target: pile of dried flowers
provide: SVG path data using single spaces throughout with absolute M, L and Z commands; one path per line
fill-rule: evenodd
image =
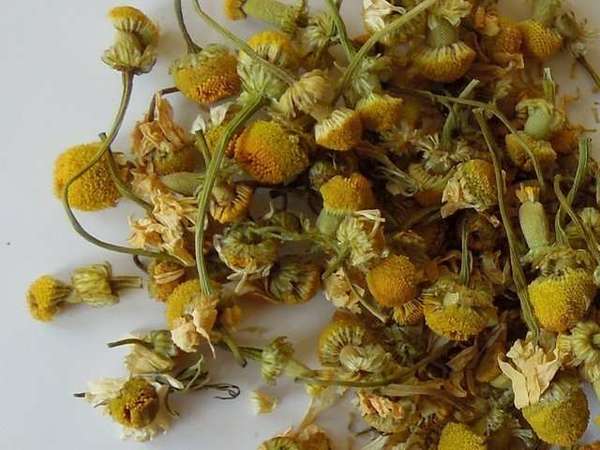
M 590 142 L 582 126 L 572 122 L 545 61 L 566 51 L 600 84 L 586 56 L 586 41 L 594 35 L 558 0 L 534 0 L 531 18 L 518 23 L 498 13 L 497 0 L 362 0 L 365 34 L 350 40 L 340 12 L 341 0 L 327 0 L 325 12 L 310 11 L 305 0 L 289 6 L 277 0 L 222 0 L 232 20 L 251 18 L 268 23 L 268 29 L 243 41 L 207 15 L 197 0 L 192 0 L 198 16 L 226 39 L 231 48 L 218 44 L 198 46 L 187 31 L 180 0 L 175 0 L 175 12 L 189 51 L 170 66 L 175 86 L 158 91 L 145 115 L 133 130 L 129 156 L 110 148 L 121 128 L 136 77 L 152 70 L 157 57 L 158 27 L 135 7 L 116 7 L 108 15 L 118 34 L 102 60 L 122 75 L 122 100 L 111 128 L 98 142 L 72 147 L 56 159 L 54 188 L 77 232 L 95 245 L 132 256 L 147 276 L 148 295 L 165 304 L 166 327 L 108 344 L 132 346 L 125 362 L 129 378 L 95 381 L 81 397 L 104 410 L 130 437 L 145 441 L 166 430 L 173 416 L 168 395 L 213 387 L 234 398 L 239 392 L 233 384 L 210 384 L 202 352 L 214 355 L 215 345 L 228 349 L 239 362 L 256 361 L 267 384 L 285 375 L 305 384 L 312 403 L 302 424 L 262 444 L 260 450 L 332 449 L 332 442 L 316 424 L 317 415 L 343 395 L 352 395 L 371 441 L 364 449 L 542 449 L 550 444 L 573 448 L 599 448 L 578 443 L 591 417 L 582 385 L 589 382 L 600 396 L 600 316 L 596 298 L 600 284 L 600 167 L 589 158 Z M 294 357 L 294 345 L 282 336 L 260 348 L 244 346 L 236 337 L 244 305 L 257 301 L 294 305 L 309 302 L 321 289 L 338 310 L 320 336 L 317 351 L 322 368 L 311 369 Z M 69 304 L 113 305 L 124 289 L 142 287 L 140 277 L 114 276 L 108 263 L 75 269 L 69 284 L 45 275 L 32 284 L 26 297 L 33 318 L 47 322 Z M 138 204 L 142 213 L 130 220 L 129 247 L 98 240 L 81 226 L 72 210 L 95 211 L 114 206 L 123 197 Z M 203 110 L 190 133 L 177 124 L 167 95 L 180 93 Z M 251 395 L 259 413 L 271 412 L 278 401 L 259 390 Z M 269 203 L 268 213 L 255 214 L 256 203 Z

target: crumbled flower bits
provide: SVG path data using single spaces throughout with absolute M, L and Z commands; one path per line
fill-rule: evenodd
M 566 108 L 581 99 L 563 97 L 550 69 L 542 66 L 566 52 L 600 85 L 587 51 L 595 33 L 560 0 L 533 0 L 530 15 L 521 21 L 502 13 L 496 0 L 362 0 L 363 34 L 351 37 L 338 0 L 325 0 L 325 10 L 315 11 L 309 1 L 229 0 L 221 2 L 227 19 L 252 21 L 265 27 L 244 40 L 206 13 L 201 0 L 190 0 L 196 14 L 185 16 L 182 0 L 173 0 L 176 18 L 187 51 L 168 63 L 174 86 L 157 86 L 145 113 L 127 133 L 123 128 L 136 78 L 151 71 L 159 56 L 159 27 L 142 12 L 127 5 L 110 10 L 109 19 L 118 33 L 101 60 L 121 75 L 121 99 L 108 132 L 61 152 L 54 165 L 53 188 L 76 233 L 103 249 L 130 256 L 147 277 L 114 274 L 109 262 L 75 268 L 68 279 L 44 274 L 28 287 L 25 302 L 33 319 L 49 323 L 72 305 L 111 306 L 142 285 L 164 311 L 164 327 L 136 332 L 108 344 L 110 348 L 127 347 L 124 377 L 90 382 L 87 392 L 78 394 L 120 426 L 124 437 L 145 442 L 167 431 L 175 414 L 168 397 L 212 388 L 222 400 L 240 396 L 238 386 L 211 379 L 206 360 L 218 365 L 229 356 L 245 369 L 229 373 L 233 380 L 254 369 L 271 387 L 286 377 L 305 385 L 310 405 L 299 424 L 265 440 L 261 450 L 331 450 L 334 442 L 318 424 L 320 414 L 346 395 L 353 400 L 356 436 L 368 450 L 434 449 L 455 450 L 545 449 L 552 444 L 575 449 L 598 448 L 581 441 L 591 417 L 584 386 L 589 383 L 600 397 L 600 330 L 596 300 L 600 279 L 600 177 L 586 129 Z M 324 301 L 334 312 L 317 337 L 315 368 L 301 361 L 293 340 L 282 335 L 250 346 L 244 332 L 256 326 L 249 311 L 256 301 L 283 312 L 271 332 L 308 328 L 296 320 L 296 311 Z M 95 212 L 118 205 L 129 201 L 138 209 L 127 219 L 129 247 L 99 240 L 80 223 L 74 211 Z M 279 399 L 262 390 L 245 393 L 258 415 L 275 413 Z M 210 27 L 223 42 L 194 42 L 192 28 Z M 188 131 L 181 100 L 201 111 Z M 120 133 L 130 134 L 130 149 L 111 149 Z

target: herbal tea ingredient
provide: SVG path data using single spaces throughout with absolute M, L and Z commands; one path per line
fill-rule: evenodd
M 146 441 L 166 432 L 177 414 L 168 403 L 171 395 L 213 388 L 226 400 L 241 394 L 234 384 L 211 381 L 205 361 L 224 348 L 247 370 L 260 370 L 266 385 L 286 376 L 304 384 L 311 402 L 301 423 L 262 443 L 260 450 L 327 450 L 337 445 L 318 424 L 319 414 L 345 396 L 351 398 L 359 421 L 348 432 L 366 442 L 364 449 L 545 449 L 553 445 L 575 449 L 594 449 L 600 444 L 580 442 L 591 418 L 584 387 L 588 382 L 600 396 L 600 313 L 596 299 L 600 282 L 600 174 L 586 130 L 569 116 L 570 99 L 563 98 L 546 62 L 565 52 L 600 86 L 600 79 L 586 55 L 587 44 L 596 35 L 559 0 L 532 0 L 531 16 L 522 22 L 500 14 L 496 0 L 363 0 L 364 34 L 350 38 L 340 11 L 342 1 L 327 0 L 324 11 L 312 10 L 305 0 L 288 5 L 277 0 L 222 0 L 228 19 L 262 21 L 266 29 L 244 41 L 207 14 L 198 0 L 192 0 L 195 16 L 184 17 L 180 0 L 173 7 L 188 51 L 171 63 L 172 86 L 158 86 L 147 111 L 131 132 L 131 152 L 121 153 L 112 148 L 125 118 L 136 78 L 151 71 L 158 57 L 159 26 L 134 7 L 116 7 L 108 13 L 117 37 L 101 59 L 122 76 L 122 96 L 112 126 L 91 143 L 70 147 L 55 160 L 54 192 L 62 202 L 75 231 L 94 245 L 131 256 L 147 277 L 148 296 L 165 304 L 165 328 L 126 336 L 107 345 L 131 348 L 124 362 L 129 376 L 92 381 L 80 396 L 121 426 L 123 437 Z M 249 325 L 243 311 L 258 301 L 289 308 L 311 301 L 321 291 L 337 310 L 318 338 L 318 369 L 297 359 L 293 342 L 282 335 L 259 347 L 245 345 L 238 330 Z M 137 276 L 114 275 L 109 262 L 74 269 L 69 282 L 45 274 L 30 285 L 26 300 L 33 319 L 47 322 L 72 305 L 110 306 L 143 281 Z M 115 206 L 120 201 L 133 201 L 140 209 L 129 221 L 128 246 L 99 240 L 79 223 L 75 211 L 96 211 Z M 182 95 L 200 110 L 191 131 L 180 126 L 168 96 Z M 273 413 L 279 400 L 260 388 L 248 394 L 257 414 Z M 205 24 L 221 34 L 225 43 L 197 44 L 187 28 Z

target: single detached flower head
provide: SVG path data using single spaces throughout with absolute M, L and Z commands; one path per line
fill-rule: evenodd
M 280 123 L 273 121 L 267 121 L 259 120 L 250 125 L 238 138 L 235 145 L 235 159 L 253 178 L 262 183 L 269 184 L 276 184 L 289 183 L 310 166 L 307 152 L 298 136 L 285 129 Z
M 369 290 L 377 302 L 382 306 L 391 307 L 401 306 L 414 300 L 417 294 L 418 277 L 416 268 L 406 256 L 400 255 L 390 255 L 370 270 L 367 276 L 367 281 Z
M 288 69 L 294 69 L 298 67 L 300 60 L 300 56 L 296 45 L 288 35 L 277 31 L 262 31 L 250 37 L 247 42 L 250 47 L 260 56 L 272 63 L 278 66 Z M 254 63 L 249 55 L 241 51 L 239 57 L 240 65 L 250 65 Z
M 563 38 L 554 25 L 562 5 L 562 0 L 534 0 L 534 11 L 531 18 L 518 24 L 523 35 L 525 48 L 528 54 L 541 61 L 545 61 L 558 53 L 563 44 Z
M 262 391 L 256 390 L 250 393 L 250 401 L 252 402 L 253 408 L 256 414 L 258 415 L 271 414 L 278 405 L 278 399 Z
M 473 431 L 467 425 L 462 423 L 450 422 L 443 428 L 438 446 L 438 450 L 487 450 L 486 440 L 485 436 L 480 435 Z
M 240 20 L 249 17 L 262 21 L 279 28 L 283 31 L 290 34 L 294 34 L 300 25 L 305 24 L 307 17 L 306 2 L 301 0 L 297 1 L 295 5 L 289 5 L 277 0 L 224 0 L 225 15 L 231 20 Z
M 239 93 L 241 86 L 241 81 L 237 71 L 238 58 L 225 47 L 218 45 L 211 45 L 197 53 L 190 53 L 176 60 L 171 66 L 170 72 L 175 82 L 176 87 L 187 97 L 191 100 L 201 104 L 211 104 Z
M 33 318 L 40 321 L 47 322 L 51 321 L 59 311 L 60 307 L 72 293 L 72 287 L 48 275 L 44 275 L 35 280 L 29 287 L 26 298 L 29 310 Z
M 370 181 L 360 173 L 356 172 L 347 177 L 339 175 L 332 178 L 327 182 L 321 186 L 320 191 L 323 198 L 324 208 L 329 214 L 340 215 L 346 215 L 355 212 L 372 208 L 375 202 L 375 198 Z
M 71 185 L 69 191 L 69 204 L 73 208 L 85 211 L 96 211 L 115 206 L 121 195 L 113 181 L 108 164 L 107 157 L 104 157 Z M 54 170 L 54 193 L 58 198 L 62 198 L 66 184 L 86 166 L 97 155 L 102 143 L 93 143 L 75 146 L 67 150 L 56 159 Z
M 285 337 L 278 337 L 271 342 L 268 346 L 263 349 L 261 357 L 262 362 L 261 367 L 261 373 L 264 380 L 270 384 L 275 384 L 276 380 L 283 374 L 293 357 L 294 351 L 293 347 Z
M 319 360 L 323 365 L 336 367 L 341 365 L 341 359 L 343 349 L 348 346 L 360 347 L 369 343 L 370 337 L 367 329 L 355 316 L 349 313 L 338 313 L 328 325 L 324 328 L 319 337 L 318 352 Z
M 217 250 L 222 261 L 231 269 L 236 272 L 240 272 L 249 275 L 257 274 L 261 276 L 267 273 L 276 261 L 279 255 L 279 243 L 274 239 L 267 237 L 262 237 L 254 230 L 241 226 L 229 229 L 217 245 Z
M 254 190 L 250 185 L 242 183 L 227 184 L 219 183 L 213 189 L 213 195 L 209 206 L 211 216 L 218 222 L 222 224 L 234 223 L 246 217 L 250 207 L 253 198 Z
M 119 71 L 139 74 L 149 72 L 156 62 L 156 48 L 158 43 L 159 33 L 158 27 L 140 11 L 134 7 L 114 7 L 109 13 L 109 18 L 117 31 L 115 43 L 105 52 L 102 58 L 106 64 Z
M 311 263 L 304 263 L 289 259 L 284 259 L 277 263 L 271 272 L 268 281 L 268 292 L 273 296 L 276 301 L 286 304 L 301 304 L 310 301 L 317 293 L 321 286 L 321 271 L 318 265 Z
M 360 100 L 356 106 L 356 110 L 360 115 L 365 129 L 378 132 L 388 131 L 398 126 L 403 116 L 403 106 L 404 100 L 400 98 L 390 96 L 386 94 L 382 95 L 373 93 L 367 97 Z
M 310 115 L 317 114 L 322 109 L 328 107 L 332 100 L 333 94 L 331 87 L 331 79 L 325 71 L 316 69 L 302 75 L 299 80 L 289 87 L 282 95 L 277 104 L 277 108 L 286 115 L 294 118 L 300 111 Z
M 493 167 L 491 163 L 485 160 L 479 159 L 473 159 L 460 165 L 448 183 L 443 194 L 443 199 L 444 204 L 441 211 L 443 217 L 447 217 L 459 210 L 472 208 L 479 212 L 483 212 L 493 207 L 497 204 L 496 182 Z
M 347 151 L 352 149 L 361 142 L 363 133 L 363 126 L 360 114 L 356 111 L 343 107 L 334 110 L 318 122 L 315 126 L 315 137 L 317 144 L 328 149 L 339 151 Z
M 114 304 L 119 301 L 119 292 L 125 289 L 136 288 L 141 288 L 143 284 L 141 278 L 136 276 L 113 276 L 111 265 L 107 262 L 103 264 L 98 264 L 81 267 L 74 270 L 71 276 L 71 281 L 77 300 L 83 303 L 94 306 L 105 306 Z

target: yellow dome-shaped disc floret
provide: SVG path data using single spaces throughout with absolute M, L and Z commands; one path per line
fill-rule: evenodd
M 528 288 L 530 300 L 536 317 L 543 328 L 555 332 L 564 332 L 576 325 L 585 315 L 597 292 L 592 273 L 584 269 L 567 269 L 563 274 L 552 276 L 541 276 L 532 282 Z
M 95 211 L 115 206 L 121 196 L 111 177 L 110 171 L 106 157 L 104 157 L 70 186 L 69 193 L 69 204 L 73 208 L 85 211 Z M 86 166 L 96 155 L 101 146 L 100 142 L 72 147 L 60 155 L 55 162 L 54 173 L 54 193 L 58 198 L 62 198 L 66 184 Z
M 240 91 L 241 81 L 237 71 L 237 58 L 224 47 L 217 45 L 212 45 L 198 53 L 188 54 L 177 60 L 172 64 L 170 72 L 174 79 L 176 87 L 190 100 L 203 104 L 210 104 L 235 95 Z
M 370 270 L 367 276 L 367 281 L 369 290 L 377 302 L 381 305 L 387 307 L 396 307 L 412 301 L 416 298 L 418 280 L 416 268 L 406 256 L 400 255 L 391 255 Z
M 452 177 L 448 182 L 443 194 L 442 200 L 444 204 L 441 211 L 443 217 L 447 217 L 459 210 L 472 208 L 479 212 L 485 211 L 493 207 L 497 204 L 497 196 L 495 176 L 493 165 L 489 161 L 478 159 L 473 159 L 460 165 Z
M 40 321 L 46 322 L 51 321 L 59 310 L 60 304 L 72 293 L 72 288 L 48 275 L 43 275 L 31 284 L 27 292 L 27 303 L 32 317 Z
M 251 186 L 243 183 L 237 183 L 230 185 L 217 185 L 213 190 L 213 198 L 210 204 L 210 212 L 212 217 L 218 222 L 224 224 L 236 222 L 246 216 L 253 198 L 254 190 Z
M 477 434 L 464 424 L 451 422 L 445 426 L 442 432 L 438 446 L 438 450 L 486 450 L 485 437 Z
M 151 424 L 158 414 L 160 407 L 160 400 L 156 388 L 143 378 L 137 377 L 129 380 L 124 384 L 120 391 L 118 396 L 108 402 L 107 407 L 111 417 L 118 423 L 125 427 L 137 429 L 143 428 Z
M 310 162 L 306 151 L 301 144 L 299 137 L 286 130 L 282 125 L 274 121 L 265 121 L 259 120 L 250 125 L 237 139 L 235 147 L 235 159 L 253 178 L 262 183 L 271 184 L 289 183 L 309 166 Z
M 324 208 L 328 213 L 336 215 L 345 215 L 354 212 L 373 208 L 375 204 L 375 198 L 370 181 L 360 173 L 355 172 L 348 177 L 339 175 L 335 176 L 321 186 L 320 192 L 323 198 Z
M 518 136 L 509 133 L 505 138 L 507 154 L 515 166 L 527 172 L 534 172 L 533 164 L 531 159 L 521 143 L 519 137 L 525 142 L 530 149 L 543 170 L 550 169 L 554 164 L 558 156 L 549 142 L 534 139 L 524 132 L 518 132 Z
M 359 101 L 356 106 L 356 110 L 360 115 L 365 129 L 373 131 L 380 132 L 391 130 L 399 125 L 403 115 L 403 99 L 386 95 L 372 94 L 367 97 Z
M 192 146 L 186 146 L 174 152 L 162 153 L 159 151 L 154 152 L 152 156 L 152 160 L 155 173 L 160 176 L 163 176 L 180 172 L 195 172 L 200 163 L 200 155 L 196 149 Z
M 429 80 L 444 83 L 450 83 L 459 79 L 465 75 L 470 68 L 476 56 L 476 52 L 464 42 L 459 41 L 450 45 L 437 48 L 424 47 L 415 57 L 415 63 L 421 74 Z
M 361 116 L 358 112 L 347 108 L 340 108 L 335 110 L 328 116 L 315 125 L 315 137 L 317 144 L 327 149 L 339 151 L 347 151 L 352 149 L 362 141 L 363 127 Z
M 525 48 L 529 54 L 540 61 L 544 61 L 550 58 L 559 52 L 563 43 L 563 39 L 559 32 L 542 24 L 536 20 L 530 19 L 519 24 L 519 28 L 523 34 L 524 44 Z
M 460 341 L 467 340 L 477 335 L 487 327 L 493 325 L 497 320 L 497 311 L 493 303 L 493 297 L 489 291 L 482 286 L 468 287 L 461 284 L 456 276 L 448 275 L 441 278 L 429 288 L 423 291 L 422 298 L 426 323 L 435 333 L 453 340 Z
M 108 16 L 116 30 L 134 34 L 139 37 L 144 46 L 153 45 L 157 44 L 159 37 L 159 29 L 143 12 L 133 7 L 127 6 L 121 6 L 110 9 Z
M 261 56 L 276 65 L 290 69 L 294 69 L 298 67 L 300 60 L 299 52 L 294 43 L 289 36 L 279 31 L 267 30 L 258 33 L 249 38 L 247 44 Z M 251 62 L 250 57 L 243 52 L 239 53 L 240 64 L 248 64 Z
M 566 447 L 576 444 L 585 432 L 587 428 L 590 416 L 587 398 L 580 385 L 580 380 L 567 376 L 563 376 L 552 383 L 550 387 L 542 396 L 539 402 L 522 409 L 523 415 L 539 438 L 550 444 Z
M 202 298 L 202 293 L 200 284 L 198 279 L 194 279 L 185 282 L 176 287 L 170 295 L 167 300 L 166 315 L 167 323 L 170 329 L 173 327 L 175 321 L 185 315 L 187 311 L 195 305 L 200 303 Z

